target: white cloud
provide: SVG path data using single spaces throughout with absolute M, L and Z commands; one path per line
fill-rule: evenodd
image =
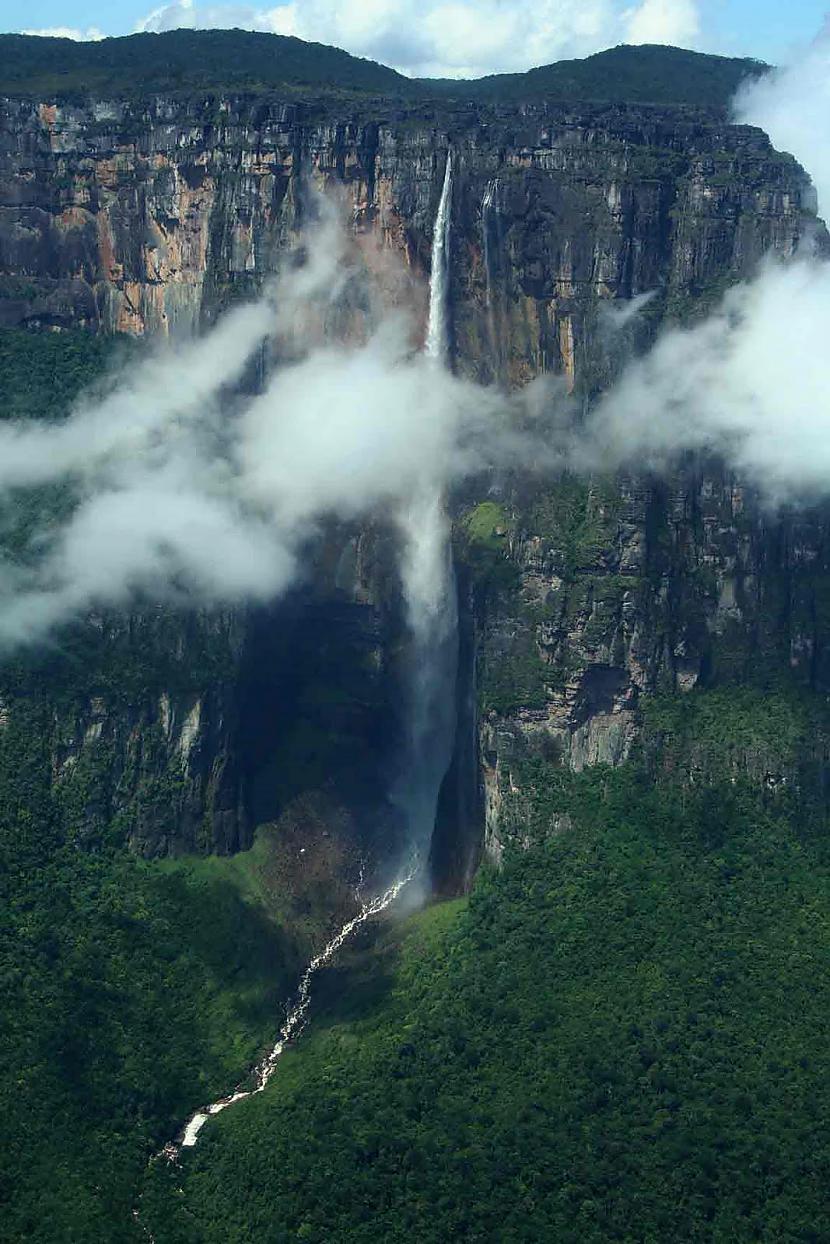
M 106 396 L 80 404 L 71 418 L 57 427 L 39 423 L 0 423 L 0 494 L 5 489 L 37 486 L 65 476 L 83 477 L 94 474 L 123 455 L 139 458 L 160 437 L 195 420 L 226 384 L 232 382 L 275 324 L 275 314 L 267 301 L 239 308 L 224 318 L 208 337 L 152 359 L 147 365 L 128 374 Z
M 24 29 L 20 33 L 31 36 L 65 38 L 77 41 L 97 41 L 105 38 L 104 33 L 95 27 L 91 27 L 84 30 L 66 27 L 52 27 L 37 29 Z
M 231 312 L 201 340 L 158 354 L 131 371 L 113 376 L 109 392 L 85 398 L 60 426 L 24 422 L 0 424 L 0 501 L 13 501 L 24 490 L 65 482 L 76 501 L 61 519 L 45 518 L 21 559 L 0 558 L 0 647 L 36 641 L 61 623 L 95 606 L 123 606 L 139 592 L 156 599 L 214 602 L 266 599 L 278 595 L 293 579 L 307 542 L 325 517 L 355 518 L 381 513 L 393 522 L 417 499 L 496 462 L 510 463 L 522 443 L 509 433 L 504 397 L 456 378 L 413 349 L 413 326 L 404 314 L 376 310 L 377 328 L 368 325 L 364 344 L 327 343 L 323 328 L 348 281 L 366 280 L 367 306 L 382 293 L 330 212 L 316 235 L 305 238 L 307 263 L 281 280 L 273 296 Z M 259 397 L 229 399 L 228 388 L 266 337 L 278 335 L 283 362 Z
M 807 51 L 791 64 L 749 85 L 736 100 L 736 113 L 739 120 L 759 126 L 767 132 L 778 149 L 792 153 L 807 169 L 816 187 L 820 211 L 830 215 L 830 142 L 828 138 L 828 119 L 830 115 L 830 20 L 824 29 Z
M 627 15 L 626 42 L 633 44 L 665 44 L 687 47 L 696 45 L 700 32 L 700 17 L 696 0 L 643 0 L 642 4 Z
M 177 27 L 200 28 L 235 26 L 290 35 L 335 46 L 394 67 L 413 76 L 477 76 L 490 73 L 522 71 L 563 58 L 584 56 L 621 42 L 648 42 L 693 43 L 699 32 L 697 0 L 646 0 L 634 9 L 623 0 L 424 0 L 417 6 L 406 0 L 294 0 L 272 8 L 200 5 L 193 0 L 184 0 L 155 10 L 136 29 L 159 31 Z
M 645 463 L 660 471 L 680 450 L 707 450 L 721 456 L 772 503 L 810 501 L 830 496 L 830 264 L 807 240 L 794 260 L 769 259 L 753 279 L 731 290 L 713 314 L 695 328 L 665 332 L 650 352 L 629 364 L 618 384 L 602 399 L 573 448 L 575 460 L 585 466 Z M 794 153 L 814 179 L 820 206 L 830 212 L 830 143 L 826 124 L 830 105 L 830 25 L 797 62 L 748 86 L 739 97 L 736 110 L 741 120 L 765 127 L 776 145 Z
M 596 408 L 589 425 L 589 438 L 576 445 L 576 456 L 584 465 L 638 463 L 659 470 L 680 450 L 702 449 L 718 453 L 772 502 L 816 499 L 830 494 L 830 361 L 826 346 L 830 328 L 830 264 L 807 254 L 790 263 L 770 259 L 756 278 L 730 291 L 717 311 L 695 328 L 666 332 L 648 354 L 629 365 L 622 378 Z
M 208 29 L 236 27 L 273 33 L 274 27 L 268 14 L 249 6 L 197 4 L 194 0 L 175 0 L 174 3 L 159 6 L 136 24 L 135 31 L 159 33 L 176 29 Z
M 173 29 L 188 28 L 195 28 L 197 21 L 192 0 L 182 0 L 182 2 L 160 6 L 152 11 L 144 18 L 137 22 L 134 29 L 136 33 L 159 33 Z

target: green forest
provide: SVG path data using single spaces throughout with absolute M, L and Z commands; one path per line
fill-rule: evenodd
M 150 1152 L 176 1131 L 189 1108 L 233 1084 L 268 1037 L 293 978 L 294 965 L 268 916 L 247 904 L 230 881 L 144 863 L 115 843 L 91 848 L 77 839 L 70 801 L 50 792 L 43 723 L 33 714 L 30 729 L 0 729 L 0 986 L 5 1006 L 0 1044 L 0 1207 L 5 1241 L 114 1241 L 130 1238 L 130 1210 Z
M 567 832 L 538 834 L 530 849 L 509 849 L 502 871 L 483 870 L 469 901 L 440 905 L 377 933 L 374 943 L 347 956 L 322 995 L 311 1033 L 286 1057 L 267 1093 L 218 1118 L 179 1170 L 156 1165 L 144 1197 L 144 1219 L 163 1244 L 199 1241 L 483 1241 L 819 1241 L 827 1238 L 829 1063 L 830 850 L 824 824 L 807 821 L 786 801 L 767 804 L 748 784 L 722 783 L 694 792 L 652 783 L 636 765 L 568 778 L 553 766 L 536 774 L 548 800 L 570 809 L 574 825 Z
M 804 1241 L 828 1239 L 830 940 L 830 848 L 820 763 L 828 716 L 821 699 L 756 663 L 755 682 L 722 660 L 720 682 L 680 697 L 665 694 L 642 701 L 640 745 L 626 766 L 570 773 L 553 754 L 516 759 L 516 786 L 503 805 L 504 868 L 482 867 L 470 896 L 378 922 L 317 981 L 310 1028 L 286 1055 L 267 1091 L 212 1121 L 178 1167 L 150 1160 L 195 1107 L 234 1087 L 273 1035 L 323 917 L 306 906 L 289 913 L 273 835 L 261 832 L 250 850 L 229 858 L 143 860 L 128 848 L 129 816 L 109 816 L 107 751 L 92 750 L 55 782 L 52 749 L 56 728 L 90 692 L 132 703 L 188 680 L 215 658 L 195 646 L 178 661 L 155 632 L 102 643 L 93 628 L 79 624 L 41 653 L 20 655 L 0 666 L 0 983 L 6 1010 L 0 1041 L 0 1214 L 8 1244 L 118 1244 L 152 1237 L 160 1244 L 404 1241 Z M 80 334 L 0 333 L 0 408 L 6 416 L 60 417 L 84 386 L 123 364 L 125 347 Z M 516 588 L 503 551 L 512 519 L 489 501 L 468 512 L 462 526 L 478 591 L 495 598 Z M 578 566 L 603 533 L 582 516 L 580 493 L 567 480 L 548 499 L 548 521 L 568 565 Z M 484 687 L 488 703 L 511 704 L 508 676 Z M 769 783 L 750 778 L 749 757 L 778 776 Z M 4 539 L 21 539 L 19 525 L 6 525 Z
M 235 1081 L 269 1037 L 296 976 L 298 950 L 264 905 L 250 902 L 251 877 L 221 860 L 214 869 L 144 862 L 126 849 L 124 825 L 107 821 L 106 751 L 77 763 L 63 783 L 53 781 L 52 750 L 56 714 L 70 718 L 80 699 L 93 693 L 140 697 L 149 684 L 187 678 L 187 671 L 154 649 L 152 636 L 139 638 L 138 646 L 104 643 L 95 628 L 78 626 L 44 651 L 19 653 L 0 664 L 0 986 L 5 1008 L 0 1040 L 0 1236 L 8 1241 L 114 1241 L 131 1237 L 131 1206 L 149 1154 L 174 1132 L 189 1108 Z M 6 330 L 0 334 L 0 417 L 59 419 L 83 390 L 118 369 L 136 348 L 84 333 L 40 333 Z M 62 502 L 60 489 L 50 489 L 0 510 L 2 545 L 18 550 L 31 522 Z M 262 850 L 247 853 L 248 873 L 255 876 L 262 862 Z M 207 653 L 193 651 L 190 660 L 204 663 Z
M 3 911 L 2 985 L 8 1016 L 0 1045 L 3 1237 L 12 1241 L 136 1240 L 133 1206 L 160 1244 L 204 1241 L 503 1240 L 823 1240 L 830 1229 L 826 1211 L 830 908 L 830 850 L 824 820 L 799 798 L 717 778 L 699 791 L 648 774 L 642 762 L 575 775 L 537 759 L 524 775 L 522 803 L 505 810 L 505 825 L 532 829 L 530 847 L 509 846 L 502 871 L 482 870 L 470 899 L 434 905 L 415 916 L 378 925 L 319 981 L 311 1029 L 286 1057 L 267 1092 L 213 1121 L 179 1168 L 145 1163 L 194 1105 L 232 1086 L 270 1033 L 295 969 L 276 926 L 241 867 L 151 864 L 135 859 L 113 841 L 89 850 L 73 838 L 72 802 L 51 792 L 35 709 L 28 727 L 0 732 Z M 724 721 L 725 696 L 703 692 L 655 706 L 652 723 L 679 747 L 751 730 L 765 697 L 737 706 L 745 726 Z M 769 731 L 786 721 L 793 748 L 806 721 L 784 701 L 770 717 Z M 571 817 L 570 829 L 550 832 L 554 810 Z
M 409 99 L 498 100 L 528 99 L 669 104 L 726 109 L 739 83 L 766 70 L 767 66 L 755 60 L 702 54 L 667 46 L 619 47 L 578 60 L 562 61 L 518 74 L 499 74 L 471 81 L 451 79 L 410 79 L 387 67 L 334 48 L 289 37 L 239 30 L 194 31 L 182 29 L 160 34 L 143 34 L 87 42 L 9 34 L 0 35 L 0 92 L 41 99 L 88 98 L 90 94 L 126 100 L 158 90 L 177 94 L 210 91 L 265 92 L 279 90 L 299 97 L 313 89 L 315 99 L 323 95 Z

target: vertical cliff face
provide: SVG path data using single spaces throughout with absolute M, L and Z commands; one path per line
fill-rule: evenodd
M 372 229 L 421 273 L 428 269 L 431 232 L 448 143 L 457 151 L 453 209 L 457 246 L 453 271 L 457 354 L 473 369 L 493 373 L 492 350 L 503 356 L 508 378 L 519 381 L 544 369 L 571 374 L 590 349 L 591 311 L 597 301 L 658 288 L 671 309 L 746 273 L 766 249 L 793 250 L 811 205 L 811 189 L 796 162 L 773 151 L 762 133 L 685 110 L 616 106 L 364 106 L 345 116 L 330 105 L 285 104 L 256 97 L 186 101 L 156 99 L 140 105 L 114 102 L 74 106 L 3 100 L 0 132 L 3 205 L 0 245 L 3 323 L 85 324 L 104 331 L 155 332 L 191 330 L 231 297 L 246 292 L 276 269 L 287 239 L 302 223 L 308 188 L 340 186 L 358 229 Z
M 144 856 L 202 852 L 230 853 L 250 846 L 257 825 L 282 821 L 287 834 L 300 840 L 333 824 L 356 877 L 362 857 L 378 861 L 397 852 L 404 827 L 384 796 L 394 778 L 405 725 L 400 712 L 403 676 L 398 659 L 403 631 L 391 534 L 370 528 L 360 531 L 330 530 L 319 549 L 314 579 L 270 607 L 190 612 L 148 603 L 128 613 L 96 616 L 65 629 L 53 644 L 0 665 L 0 730 L 36 731 L 49 741 L 53 785 L 70 839 L 92 849 L 122 839 Z
M 170 610 L 150 609 L 127 617 L 112 615 L 78 627 L 57 650 L 31 657 L 25 679 L 9 679 L 7 700 L 10 713 L 23 710 L 27 696 L 39 705 L 40 727 L 52 739 L 53 783 L 70 820 L 75 840 L 95 848 L 110 837 L 114 825 L 138 853 L 152 855 L 192 849 L 228 852 L 248 846 L 248 827 L 239 777 L 238 726 L 240 706 L 233 673 L 246 645 L 243 619 L 231 613 L 183 615 Z
M 826 511 L 766 516 L 750 493 L 714 463 L 698 463 L 667 482 L 630 480 L 560 481 L 558 487 L 497 507 L 489 502 L 468 514 L 464 553 L 479 573 L 481 743 L 489 838 L 495 855 L 499 852 L 498 822 L 505 792 L 517 792 L 524 762 L 535 756 L 577 770 L 596 763 L 618 764 L 627 759 L 640 735 L 642 710 L 651 696 L 716 685 L 782 685 L 826 695 L 830 649 L 827 612 L 828 520 Z M 784 754 L 737 749 L 730 760 L 735 771 L 774 788 L 792 778 Z M 513 573 L 505 585 L 491 576 L 495 559 Z M 825 765 L 826 743 L 812 740 Z
M 272 275 L 301 228 L 316 188 L 338 193 L 358 232 L 375 239 L 417 277 L 428 272 L 432 229 L 449 145 L 454 154 L 450 296 L 453 366 L 479 379 L 512 386 L 553 371 L 583 400 L 608 383 L 628 350 L 645 346 L 663 322 L 695 315 L 771 250 L 789 255 L 814 223 L 812 190 L 802 170 L 755 130 L 727 125 L 703 112 L 629 106 L 302 104 L 239 96 L 231 98 L 57 105 L 5 100 L 0 122 L 0 324 L 157 334 L 191 333 Z M 668 484 L 639 479 L 507 483 L 484 501 L 465 503 L 457 525 L 463 612 L 458 745 L 441 803 L 433 864 L 442 886 L 472 872 L 483 805 L 494 853 L 501 797 L 517 783 L 515 757 L 544 752 L 575 768 L 625 759 L 637 735 L 642 694 L 693 686 L 742 663 L 780 662 L 813 687 L 826 678 L 826 529 L 822 519 L 764 520 L 744 489 L 713 464 L 697 463 Z M 392 555 L 383 538 L 365 532 L 340 535 L 321 549 L 313 589 L 273 612 L 183 623 L 171 640 L 184 659 L 210 636 L 218 664 L 194 664 L 181 686 L 148 676 L 125 705 L 99 695 L 55 712 L 56 780 L 67 780 L 94 754 L 100 772 L 85 822 L 121 814 L 136 847 L 148 853 L 192 847 L 232 850 L 249 841 L 253 824 L 277 817 L 302 790 L 328 788 L 335 799 L 360 805 L 361 791 L 386 780 L 399 727 L 394 710 L 400 619 Z M 607 307 L 651 290 L 651 302 L 621 335 L 607 332 Z M 477 785 L 479 723 L 484 790 Z

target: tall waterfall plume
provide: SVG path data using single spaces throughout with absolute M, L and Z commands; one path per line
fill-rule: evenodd
M 253 1069 L 249 1080 L 221 1098 L 192 1112 L 176 1137 L 156 1155 L 177 1163 L 183 1151 L 195 1147 L 205 1124 L 214 1116 L 263 1091 L 273 1077 L 286 1046 L 298 1037 L 307 1022 L 314 976 L 361 926 L 393 905 L 402 891 L 410 887 L 428 858 L 441 784 L 451 763 L 454 739 L 457 662 L 457 600 L 450 545 L 450 525 L 442 493 L 426 474 L 396 514 L 403 542 L 401 577 L 410 634 L 407 752 L 402 776 L 393 795 L 406 818 L 411 855 L 405 867 L 383 892 L 361 903 L 360 909 L 308 964 L 274 1045 Z M 448 155 L 433 238 L 428 327 L 424 352 L 437 368 L 449 366 L 447 285 L 451 228 L 452 162 Z M 140 1205 L 133 1210 L 136 1223 L 152 1238 L 142 1223 Z
M 403 775 L 395 795 L 406 817 L 410 843 L 425 861 L 434 827 L 441 785 L 451 762 L 454 738 L 457 665 L 457 598 L 450 543 L 450 524 L 442 492 L 426 476 L 398 513 L 398 523 L 403 539 L 402 584 L 411 638 L 407 753 Z M 423 353 L 438 367 L 449 366 L 448 285 L 451 236 L 452 154 L 448 152 L 433 236 L 428 325 Z
M 434 227 L 431 260 L 431 271 L 429 297 L 429 314 L 425 345 L 425 354 L 442 365 L 447 366 L 449 354 L 448 323 L 448 297 L 447 288 L 451 234 L 452 164 L 452 153 L 448 150 L 440 199 Z

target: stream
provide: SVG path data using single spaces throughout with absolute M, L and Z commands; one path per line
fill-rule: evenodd
M 159 1155 L 172 1162 L 177 1161 L 181 1150 L 195 1147 L 205 1122 L 240 1101 L 262 1092 L 271 1080 L 287 1044 L 298 1036 L 305 1026 L 311 998 L 311 985 L 314 975 L 332 960 L 336 953 L 353 934 L 370 919 L 388 909 L 416 874 L 417 868 L 413 866 L 382 893 L 363 903 L 358 914 L 344 924 L 338 932 L 317 955 L 310 960 L 301 978 L 296 997 L 290 1008 L 273 1047 L 252 1070 L 253 1088 L 239 1086 L 230 1093 L 208 1105 L 199 1108 L 189 1117 L 175 1139 L 166 1144 Z

